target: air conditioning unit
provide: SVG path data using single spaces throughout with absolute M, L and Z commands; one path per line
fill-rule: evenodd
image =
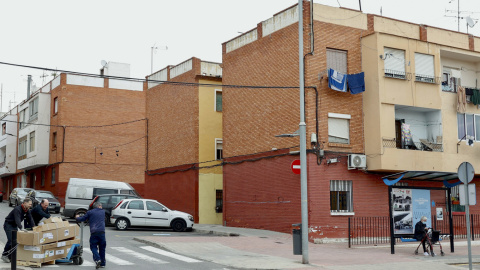
M 353 154 L 349 154 L 348 157 L 348 170 L 362 168 L 366 168 L 366 155 Z

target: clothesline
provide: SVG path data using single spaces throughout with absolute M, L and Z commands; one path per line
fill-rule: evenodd
M 333 69 L 328 69 L 328 86 L 333 90 L 341 92 L 347 92 L 349 89 L 351 94 L 357 94 L 361 93 L 365 91 L 365 85 L 364 72 L 353 74 L 344 74 Z

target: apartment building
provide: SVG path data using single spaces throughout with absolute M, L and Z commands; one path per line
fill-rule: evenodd
M 5 178 L 14 175 L 17 169 L 17 139 L 18 135 L 17 120 L 17 107 L 14 108 L 2 116 L 0 122 L 2 126 L 2 134 L 0 138 L 0 177 Z M 8 193 L 13 190 L 14 182 L 12 177 L 10 177 L 8 181 L 2 181 L 3 188 L 4 194 Z
M 221 162 L 223 149 L 222 124 L 222 71 L 220 64 L 204 61 L 194 57 L 174 66 L 169 66 L 147 77 L 148 85 L 146 89 L 146 112 L 148 120 L 148 162 L 145 178 L 146 182 L 145 197 L 156 199 L 167 206 L 192 214 L 198 223 L 215 224 L 221 224 L 223 204 L 223 179 Z
M 130 68 L 128 64 L 109 62 L 102 70 L 102 76 L 88 76 L 62 73 L 36 92 L 32 93 L 31 97 L 17 106 L 16 116 L 18 120 L 18 138 L 15 145 L 6 143 L 6 152 L 12 151 L 15 146 L 17 168 L 14 175 L 8 176 L 10 172 L 5 172 L 2 178 L 9 191 L 14 187 L 32 187 L 38 189 L 51 191 L 63 201 L 69 178 L 78 178 L 112 180 L 128 182 L 142 194 L 144 183 L 144 174 L 146 159 L 146 135 L 145 100 L 142 82 L 120 80 L 109 76 L 130 77 Z M 7 114 L 4 119 L 9 119 Z
M 348 238 L 348 217 L 389 216 L 388 186 L 381 180 L 385 176 L 404 171 L 428 171 L 432 180 L 437 172 L 455 173 L 461 162 L 468 161 L 478 167 L 476 147 L 466 146 L 465 135 L 476 137 L 476 115 L 478 108 L 467 101 L 464 113 L 456 113 L 457 87 L 476 88 L 479 48 L 479 39 L 465 34 L 396 20 L 343 8 L 336 8 L 304 1 L 303 15 L 305 68 L 305 98 L 307 133 L 307 161 L 309 225 L 309 241 L 318 242 Z M 292 224 L 301 222 L 300 211 L 300 176 L 291 172 L 292 161 L 298 158 L 298 137 L 279 137 L 275 135 L 296 133 L 299 122 L 299 91 L 291 86 L 298 86 L 298 6 L 295 5 L 258 24 L 255 28 L 223 44 L 223 84 L 228 85 L 247 85 L 253 87 L 240 89 L 223 86 L 224 186 L 224 225 L 247 227 L 289 232 Z M 356 75 L 364 71 L 364 92 L 335 91 L 329 86 L 329 68 L 345 75 Z M 420 177 L 399 184 L 420 187 L 443 187 L 443 181 L 418 181 Z M 447 211 L 446 192 L 438 191 L 431 193 L 431 201 L 436 203 L 436 207 Z M 410 141 L 402 140 L 402 130 L 408 131 Z M 410 130 L 406 130 L 402 123 L 410 124 Z M 434 214 L 435 208 L 428 207 Z

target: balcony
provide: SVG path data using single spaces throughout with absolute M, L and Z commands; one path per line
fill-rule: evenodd
M 412 150 L 422 151 L 443 152 L 443 145 L 441 142 L 441 138 L 437 138 L 436 142 L 429 141 L 425 139 L 421 139 L 417 142 L 413 140 L 406 142 L 405 140 L 392 138 L 382 138 L 383 147 L 392 148 Z

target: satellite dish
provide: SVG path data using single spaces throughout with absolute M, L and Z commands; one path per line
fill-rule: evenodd
M 476 24 L 470 16 L 468 16 L 466 17 L 467 25 L 471 28 L 473 28 L 475 25 Z
M 107 65 L 107 62 L 104 60 L 101 60 L 101 64 L 103 68 L 104 67 Z

